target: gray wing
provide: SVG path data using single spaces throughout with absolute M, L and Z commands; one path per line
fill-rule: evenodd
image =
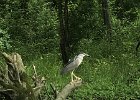
M 76 65 L 75 60 L 70 62 L 61 70 L 61 74 L 64 74 L 70 71 L 75 69 L 77 67 L 77 63 Z
M 77 56 L 75 56 L 74 59 L 75 61 L 77 58 Z

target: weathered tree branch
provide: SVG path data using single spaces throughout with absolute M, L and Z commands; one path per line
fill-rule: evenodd
M 66 100 L 66 98 L 71 92 L 72 91 L 78 87 L 81 86 L 82 82 L 82 80 L 73 80 L 75 81 L 71 82 L 65 86 L 62 90 L 58 95 L 56 99 L 57 100 Z

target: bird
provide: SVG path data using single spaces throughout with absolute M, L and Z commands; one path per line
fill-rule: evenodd
M 69 60 L 69 61 L 61 71 L 61 73 L 62 75 L 70 71 L 72 71 L 71 74 L 71 82 L 75 81 L 74 80 L 74 76 L 76 80 L 81 80 L 81 78 L 77 77 L 74 73 L 74 71 L 77 67 L 78 69 L 78 66 L 82 63 L 83 59 L 85 56 L 90 56 L 88 54 L 84 53 L 80 53 L 79 55 L 75 56 L 73 60 Z

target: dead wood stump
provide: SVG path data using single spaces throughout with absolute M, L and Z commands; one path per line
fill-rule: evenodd
M 7 53 L 2 53 L 2 54 L 5 59 L 6 64 L 7 64 L 6 68 L 2 68 L 1 66 L 0 73 L 0 96 L 4 98 L 2 99 L 13 100 L 37 100 L 38 94 L 39 96 L 40 91 L 43 86 L 43 82 L 42 78 L 35 78 L 38 76 L 35 76 L 34 83 L 36 83 L 36 86 L 30 85 L 29 77 L 28 76 L 26 72 L 25 71 L 25 67 L 22 61 L 21 56 L 17 53 L 12 53 L 11 55 L 5 54 Z M 40 80 L 40 81 L 37 80 L 41 79 Z

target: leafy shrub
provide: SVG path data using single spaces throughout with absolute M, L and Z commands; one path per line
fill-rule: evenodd
M 0 29 L 0 49 L 7 49 L 11 48 L 9 37 L 8 33 L 7 32 Z

